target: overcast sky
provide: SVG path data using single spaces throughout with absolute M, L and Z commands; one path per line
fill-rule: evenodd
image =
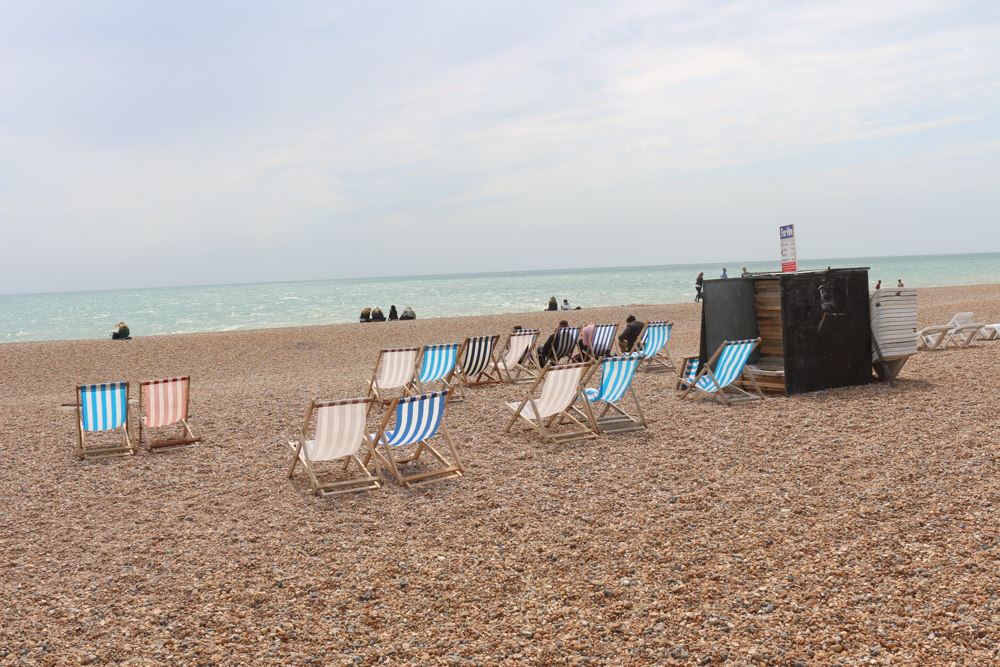
M 795 223 L 800 258 L 1000 251 L 1000 4 L 995 0 L 819 2 L 630 2 L 626 0 L 554 2 L 173 2 L 0 2 L 0 293 L 582 267 L 778 259 L 778 225 Z

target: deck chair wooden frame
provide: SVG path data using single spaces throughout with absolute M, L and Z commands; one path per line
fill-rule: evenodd
M 616 343 L 617 323 L 609 324 L 595 325 L 590 347 L 585 349 L 581 345 L 582 360 L 597 361 L 604 357 L 612 355 Z
M 598 389 L 584 387 L 590 407 L 590 415 L 593 419 L 592 425 L 598 433 L 604 434 L 625 432 L 645 429 L 647 425 L 641 406 L 633 386 L 636 372 L 644 359 L 638 353 L 630 355 L 604 357 L 600 363 L 593 365 L 586 375 L 583 384 L 588 384 L 600 367 L 601 373 L 601 383 Z M 635 411 L 635 415 L 630 414 L 620 405 L 627 395 L 631 398 Z M 582 418 L 587 416 L 573 407 L 577 415 Z M 603 409 L 599 409 L 599 404 L 603 404 Z
M 137 407 L 138 444 L 144 444 L 150 452 L 191 448 L 202 442 L 200 427 L 196 418 L 190 411 L 190 376 L 181 376 L 141 382 Z M 151 430 L 162 428 L 179 423 L 183 430 L 181 438 L 156 441 L 152 439 Z
M 458 351 L 456 372 L 461 383 L 466 387 L 472 387 L 491 386 L 503 383 L 496 357 L 496 345 L 499 338 L 499 334 L 484 336 L 472 336 L 465 339 Z
M 682 358 L 682 363 L 680 367 L 680 371 L 675 388 L 677 390 L 685 390 L 693 383 L 697 377 L 700 363 L 700 355 L 694 355 L 692 356 L 686 356 Z
M 577 349 L 581 326 L 571 327 L 559 327 L 556 331 L 552 343 L 545 360 L 545 364 L 558 364 L 563 358 L 571 358 Z
M 498 360 L 509 383 L 521 383 L 534 381 L 537 377 L 540 370 L 537 361 L 537 353 L 536 346 L 538 333 L 538 329 L 521 329 L 512 332 L 508 337 L 507 343 L 502 349 Z
M 543 442 L 566 442 L 575 440 L 596 438 L 593 414 L 582 383 L 583 374 L 593 365 L 589 362 L 558 365 L 550 364 L 543 367 L 537 379 L 527 389 L 521 403 L 507 402 L 503 405 L 513 413 L 503 432 L 509 432 L 519 418 L 527 426 L 541 435 Z M 556 427 L 568 423 L 575 425 L 575 429 L 568 431 L 555 431 Z M 571 410 L 576 400 L 580 400 L 580 409 Z M 537 399 L 534 394 L 541 384 L 541 394 Z M 583 418 L 576 417 L 582 413 Z
M 139 451 L 132 438 L 129 400 L 130 384 L 126 382 L 99 383 L 76 386 L 76 428 L 78 439 L 77 455 L 80 460 L 134 455 Z M 123 427 L 125 446 L 119 445 L 88 447 L 85 433 L 90 432 L 110 431 Z
M 412 381 L 404 389 L 408 395 L 418 395 L 432 392 L 430 385 L 439 381 L 442 385 L 441 390 L 447 390 L 452 387 L 457 364 L 459 344 L 454 342 L 447 344 L 436 344 L 424 346 L 418 362 L 420 371 L 415 372 Z M 453 394 L 452 402 L 462 399 Z
M 401 486 L 409 488 L 460 477 L 464 474 L 464 467 L 443 417 L 444 409 L 447 405 L 453 389 L 416 396 L 394 399 L 372 437 L 374 441 L 373 455 L 380 464 L 388 468 Z M 400 470 L 400 465 L 417 461 L 425 451 L 430 453 L 443 467 L 408 475 Z M 443 439 L 453 460 L 449 462 L 430 441 L 435 436 Z M 411 454 L 401 458 L 395 454 L 400 447 L 416 447 Z M 394 414 L 396 419 L 395 428 L 387 432 L 388 423 Z
M 301 464 L 308 476 L 313 494 L 322 497 L 378 489 L 384 482 L 380 467 L 376 464 L 374 476 L 368 469 L 367 463 L 374 454 L 373 444 L 367 433 L 367 415 L 371 403 L 376 400 L 372 397 L 326 401 L 310 400 L 304 422 L 297 439 L 287 442 L 293 456 L 288 475 L 290 479 L 294 477 L 297 465 Z M 335 481 L 321 481 L 320 477 L 324 472 L 317 469 L 317 464 L 331 463 L 345 473 L 353 462 L 360 472 L 357 476 Z M 308 438 L 309 428 L 315 414 L 316 420 L 313 439 Z M 358 455 L 362 452 L 366 455 L 363 462 Z
M 672 327 L 672 323 L 665 321 L 654 321 L 646 323 L 638 339 L 642 344 L 638 352 L 643 356 L 643 362 L 640 366 L 640 370 L 647 372 L 656 372 L 675 371 L 676 367 L 669 349 L 669 343 Z
M 724 341 L 706 364 L 702 366 L 695 380 L 681 396 L 682 400 L 695 393 L 711 397 L 725 405 L 757 400 L 763 400 L 764 396 L 752 373 L 744 372 L 748 357 L 760 344 L 760 338 L 735 341 Z M 735 380 L 742 376 L 749 379 L 756 394 L 752 394 L 735 385 Z
M 389 390 L 400 389 L 405 393 L 408 385 L 412 383 L 419 360 L 422 347 L 417 347 L 389 348 L 380 350 L 369 386 L 368 396 L 373 396 L 375 400 L 384 405 L 391 400 L 385 395 Z

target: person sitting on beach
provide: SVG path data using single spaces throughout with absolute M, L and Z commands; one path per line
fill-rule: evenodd
M 573 309 L 571 304 L 569 303 L 567 299 L 564 299 L 561 308 L 563 310 L 571 310 Z
M 371 312 L 371 322 L 385 322 L 385 317 L 380 307 L 375 307 Z
M 548 304 L 547 311 L 558 311 L 558 304 L 556 298 L 552 295 Z
M 391 305 L 389 314 L 388 319 L 390 321 L 395 321 L 399 319 L 398 313 L 395 305 Z
M 371 308 L 364 308 L 360 316 L 359 323 L 367 323 L 371 322 Z
M 415 320 L 416 318 L 415 313 L 411 307 L 407 306 L 404 310 L 399 319 L 402 320 Z
M 626 326 L 618 338 L 620 342 L 625 343 L 625 352 L 632 351 L 645 324 L 635 318 L 635 316 L 630 314 L 626 319 Z
M 550 335 L 539 351 L 539 362 L 541 366 L 545 366 L 548 362 L 548 358 L 554 344 L 555 338 L 559 330 L 558 328 L 554 333 Z M 559 328 L 568 327 L 569 325 L 566 320 L 561 320 L 559 323 Z
M 119 322 L 116 330 L 112 332 L 111 337 L 114 340 L 131 340 L 130 333 L 128 326 L 123 322 Z

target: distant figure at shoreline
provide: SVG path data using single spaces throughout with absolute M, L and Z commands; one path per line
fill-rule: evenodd
M 742 270 L 742 275 L 741 277 L 745 278 L 749 276 L 750 274 L 747 270 L 746 266 L 745 268 L 744 266 Z
M 901 288 L 905 287 L 903 281 L 900 279 L 898 279 L 898 282 L 897 287 Z
M 720 277 L 720 279 L 728 279 L 727 269 L 725 268 L 723 268 L 722 273 Z
M 367 323 L 371 322 L 371 308 L 364 308 L 360 315 L 359 322 L 362 323 Z
M 399 319 L 402 320 L 415 320 L 416 318 L 415 313 L 411 307 L 407 306 L 404 310 Z
M 558 311 L 558 303 L 555 297 L 551 296 L 547 309 L 549 311 Z
M 131 338 L 129 329 L 127 325 L 122 321 L 117 325 L 117 329 L 111 333 L 111 338 L 114 340 L 130 340 Z
M 703 300 L 703 294 L 702 294 L 704 282 L 704 272 L 700 272 L 697 277 L 695 283 L 696 295 L 694 301 L 698 302 Z
M 385 317 L 382 310 L 376 306 L 371 312 L 371 322 L 385 322 Z
M 877 290 L 881 289 L 881 280 L 879 280 L 876 285 L 875 290 Z
M 399 319 L 399 317 L 395 305 L 391 305 L 389 314 L 388 319 L 390 321 L 395 321 Z

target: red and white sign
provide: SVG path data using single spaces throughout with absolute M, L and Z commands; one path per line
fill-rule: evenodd
M 782 272 L 793 272 L 797 270 L 797 263 L 794 230 L 794 225 L 787 225 L 779 227 L 782 269 Z

